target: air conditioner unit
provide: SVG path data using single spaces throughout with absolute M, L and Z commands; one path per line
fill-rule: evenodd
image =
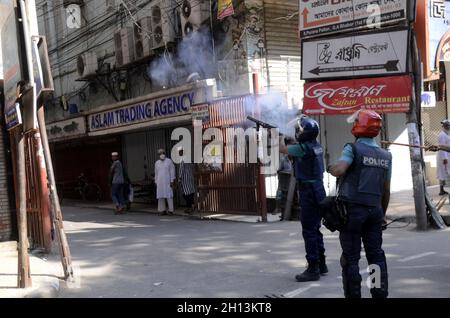
M 183 37 L 187 36 L 191 33 L 196 31 L 200 28 L 202 24 L 210 18 L 210 0 L 183 0 L 181 7 L 181 16 L 180 14 L 182 30 Z
M 153 49 L 152 51 L 153 46 L 152 21 L 151 17 L 146 17 L 139 20 L 134 26 L 135 47 L 135 51 L 136 59 L 141 59 L 145 57 L 152 55 Z
M 78 75 L 82 78 L 89 77 L 87 76 L 95 75 L 98 69 L 98 61 L 97 56 L 95 52 L 87 52 L 83 54 L 78 56 L 77 63 L 77 67 Z
M 134 47 L 134 33 L 133 35 L 134 30 L 130 27 L 127 27 L 115 32 L 114 37 L 115 46 L 116 62 L 116 66 L 120 67 L 129 64 L 135 60 Z
M 176 6 L 176 2 L 173 0 L 161 0 L 152 2 L 150 9 L 152 20 L 153 47 L 153 49 L 164 47 L 167 43 L 175 41 L 175 25 L 176 27 L 174 10 L 173 10 Z

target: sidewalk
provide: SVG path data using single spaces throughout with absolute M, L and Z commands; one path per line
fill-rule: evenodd
M 186 214 L 183 209 L 176 209 L 174 213 L 175 215 L 179 216 L 205 220 L 216 220 L 236 222 L 252 223 L 256 223 L 261 222 L 261 217 L 256 215 L 238 215 L 214 213 L 196 212 L 190 214 Z M 64 200 L 63 206 L 86 208 L 92 208 L 111 211 L 109 212 L 114 213 L 114 206 L 112 203 L 96 202 L 84 202 Z M 138 203 L 132 203 L 130 213 L 146 213 L 159 214 L 156 208 L 151 208 L 148 204 Z M 269 222 L 276 222 L 280 221 L 280 215 L 275 215 L 268 213 L 267 217 Z
M 389 207 L 387 214 L 388 218 L 392 220 L 394 219 L 403 218 L 411 222 L 415 222 L 415 209 L 413 191 L 412 189 L 403 191 L 397 192 L 391 194 L 391 199 Z M 427 188 L 427 190 L 432 199 L 436 205 L 442 197 L 438 195 L 439 191 L 439 186 L 432 186 Z M 439 212 L 444 218 L 450 218 L 450 199 L 447 198 L 446 202 Z
M 0 243 L 0 298 L 51 298 L 57 296 L 60 288 L 58 275 L 62 277 L 62 269 L 60 274 L 56 263 L 46 257 L 53 257 L 38 253 L 34 253 L 30 254 L 30 264 L 32 283 L 32 287 L 27 289 L 21 289 L 17 287 L 18 281 L 17 273 L 18 269 L 18 263 L 17 242 L 7 242 L 5 243 Z

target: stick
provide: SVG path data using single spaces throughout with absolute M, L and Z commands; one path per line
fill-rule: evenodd
M 382 144 L 391 145 L 393 145 L 404 146 L 413 148 L 428 149 L 430 148 L 424 146 L 420 146 L 408 144 L 398 143 L 387 141 L 381 141 Z

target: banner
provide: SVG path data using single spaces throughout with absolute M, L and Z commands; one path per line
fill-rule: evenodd
M 304 109 L 304 113 L 308 115 L 340 115 L 351 114 L 360 109 L 364 109 L 373 110 L 382 113 L 404 113 L 409 112 L 412 95 L 412 79 L 407 75 L 403 76 L 336 81 L 332 81 L 311 83 L 305 85 Z
M 225 18 L 234 14 L 235 12 L 234 13 L 233 1 L 231 0 L 219 0 L 218 3 L 218 19 L 221 20 Z
M 359 76 L 360 77 L 367 77 L 375 75 L 391 75 L 405 74 L 407 71 L 407 57 L 409 37 L 408 36 L 408 30 L 401 30 L 399 31 L 366 33 L 362 35 L 352 35 L 343 37 L 329 38 L 323 38 L 311 41 L 307 41 L 303 42 L 303 49 L 302 56 L 309 57 L 302 59 L 302 79 L 315 79 Z
M 382 25 L 399 21 L 406 20 L 407 16 L 406 12 L 408 0 L 353 0 L 349 1 L 345 0 L 335 0 L 331 1 L 325 0 L 306 1 L 302 0 L 299 3 L 300 14 L 299 29 L 301 37 L 309 37 L 358 29 L 371 28 L 378 28 Z

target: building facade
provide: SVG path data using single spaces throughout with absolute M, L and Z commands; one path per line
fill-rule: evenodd
M 55 95 L 46 105 L 46 117 L 53 155 L 57 181 L 69 198 L 78 176 L 82 173 L 91 181 L 99 185 L 104 193 L 108 191 L 107 179 L 110 152 L 120 151 L 133 183 L 145 184 L 152 178 L 157 149 L 162 148 L 170 149 L 174 143 L 170 137 L 175 128 L 184 127 L 192 130 L 191 106 L 211 102 L 215 99 L 253 94 L 254 74 L 258 75 L 258 90 L 267 95 L 275 93 L 273 99 L 291 109 L 298 109 L 302 92 L 300 76 L 300 45 L 297 34 L 298 1 L 290 0 L 283 6 L 272 0 L 252 0 L 230 1 L 231 12 L 224 16 L 218 6 L 218 1 L 166 0 L 140 1 L 67 1 L 57 0 L 51 2 L 37 1 L 40 32 L 46 34 L 55 85 Z M 270 182 L 269 192 L 275 194 L 276 185 Z

